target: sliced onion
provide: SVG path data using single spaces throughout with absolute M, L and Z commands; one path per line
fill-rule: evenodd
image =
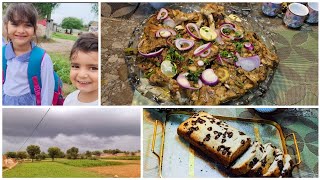
M 170 29 L 161 29 L 156 32 L 156 37 L 165 37 L 166 38 L 172 35 L 176 35 L 175 31 L 174 31 Z
M 157 16 L 157 20 L 162 20 L 167 18 L 168 16 L 168 12 L 165 8 L 161 8 Z
M 254 48 L 253 44 L 248 42 L 246 43 L 244 43 L 244 47 L 248 50 L 252 51 Z
M 195 41 L 182 38 L 178 38 L 180 39 L 176 39 L 175 42 L 176 47 L 180 50 L 183 51 L 191 49 L 194 45 L 194 42 Z M 182 45 L 184 44 L 188 44 L 188 46 L 183 48 Z
M 251 71 L 259 67 L 261 62 L 260 57 L 257 55 L 249 57 L 243 58 L 245 57 L 239 57 L 241 56 L 237 53 L 238 60 L 235 64 L 240 67 L 246 71 Z
M 203 71 L 200 77 L 203 83 L 210 86 L 214 86 L 218 84 L 219 83 L 219 79 L 217 75 L 214 73 L 213 69 L 207 69 Z
M 198 40 L 201 39 L 198 26 L 194 23 L 188 23 L 186 26 L 187 31 L 190 35 L 191 36 L 196 39 Z M 194 28 L 197 34 L 193 34 L 190 28 L 192 28 L 190 27 Z
M 224 64 L 222 59 L 220 55 L 221 54 L 218 54 L 217 59 L 216 59 L 219 65 L 220 64 Z
M 223 65 L 223 61 L 228 63 L 233 64 L 234 61 L 233 58 L 225 58 L 221 57 L 220 53 L 219 52 L 218 57 L 219 61 L 221 61 Z
M 161 48 L 160 50 L 154 52 L 148 53 L 144 53 L 140 51 L 140 47 L 142 44 L 144 40 L 142 40 L 138 45 L 138 50 L 141 55 L 147 58 L 157 57 L 157 56 L 161 55 L 161 54 L 164 49 L 165 48 Z
M 174 21 L 175 20 L 173 20 L 169 17 L 167 18 L 163 21 L 163 24 L 169 27 L 174 28 L 176 25 Z
M 177 78 L 177 82 L 181 87 L 189 89 L 196 90 L 200 89 L 202 86 L 203 85 L 201 80 L 199 78 L 198 82 L 198 86 L 197 88 L 195 87 L 191 87 L 191 85 L 187 78 L 185 77 L 189 74 L 187 73 L 183 73 L 185 74 L 179 74 L 179 76 Z
M 204 62 L 201 60 L 200 59 L 197 63 L 199 67 L 200 65 L 200 67 L 204 65 Z
M 227 28 L 231 29 L 235 32 L 237 32 L 236 29 L 237 28 L 235 28 L 230 25 L 228 24 L 230 23 L 226 24 L 220 27 L 220 31 L 221 35 L 227 38 L 231 38 L 229 39 L 234 40 L 242 39 L 243 37 L 243 32 L 240 37 L 236 37 L 231 35 L 228 35 L 223 32 L 223 30 Z
M 200 54 L 200 56 L 204 58 L 208 56 L 210 54 L 211 50 L 210 47 L 208 50 Z
M 220 23 L 220 27 L 225 26 L 227 26 L 235 28 L 235 24 L 226 22 L 221 24 Z
M 219 29 L 215 29 L 215 31 L 217 34 L 217 38 L 215 39 L 216 41 L 217 42 L 221 45 L 225 44 L 224 43 L 224 42 L 221 37 L 221 34 Z
M 176 31 L 175 31 L 172 29 L 168 28 L 167 30 L 171 32 L 170 33 L 174 36 L 176 35 Z
M 198 56 L 199 55 L 203 53 L 209 49 L 211 47 L 212 43 L 210 42 L 208 43 L 207 43 L 199 47 L 194 51 L 194 55 Z

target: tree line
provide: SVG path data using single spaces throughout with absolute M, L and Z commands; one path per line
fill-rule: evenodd
M 118 149 L 108 149 L 101 151 L 98 150 L 94 151 L 87 151 L 84 153 L 79 153 L 79 149 L 75 147 L 72 147 L 65 152 L 65 153 L 58 147 L 49 147 L 46 153 L 42 151 L 41 150 L 39 146 L 35 145 L 28 145 L 26 151 L 20 151 L 16 152 L 10 151 L 5 154 L 8 158 L 12 158 L 21 159 L 21 160 L 29 158 L 33 161 L 34 159 L 39 160 L 43 160 L 47 158 L 51 158 L 53 162 L 55 158 L 59 158 L 76 159 L 80 158 L 83 159 L 95 159 L 101 155 L 103 153 L 113 154 L 114 155 L 118 153 L 125 153 L 126 155 L 130 155 L 134 156 L 136 153 L 140 153 L 140 150 L 134 152 L 126 151 L 122 151 Z

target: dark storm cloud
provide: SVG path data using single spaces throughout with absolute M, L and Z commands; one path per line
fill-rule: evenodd
M 24 150 L 28 145 L 33 144 L 39 145 L 42 151 L 46 151 L 50 146 L 57 146 L 65 151 L 73 146 L 78 147 L 82 152 L 88 150 L 118 149 L 132 151 L 140 150 L 140 109 L 136 108 L 86 108 L 56 107 L 51 108 L 41 124 L 36 130 L 33 135 L 21 149 Z M 17 151 L 23 144 L 26 139 L 30 136 L 32 131 L 45 114 L 48 108 L 3 108 L 3 152 L 12 151 Z
M 110 109 L 102 108 L 71 108 L 61 107 L 59 108 L 51 108 L 41 124 L 37 129 L 33 136 L 36 137 L 53 137 L 60 133 L 66 135 L 91 134 L 100 137 L 127 135 L 140 136 L 140 110 L 136 108 L 135 109 L 115 108 Z M 20 108 L 18 109 L 3 109 L 3 133 L 7 136 L 29 136 L 34 128 L 44 115 L 48 109 L 38 108 Z

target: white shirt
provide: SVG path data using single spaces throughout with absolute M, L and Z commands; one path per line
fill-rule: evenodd
M 7 60 L 7 66 L 6 79 L 3 85 L 3 94 L 10 96 L 20 96 L 25 94 L 30 93 L 30 88 L 28 80 L 28 75 L 27 70 L 31 51 L 25 54 L 18 56 L 15 55 L 12 46 L 10 42 L 7 46 L 5 51 Z M 53 68 L 53 64 L 49 55 L 45 52 L 41 65 L 41 80 L 42 84 L 41 93 L 41 105 L 52 105 L 52 101 L 54 92 L 54 83 Z M 36 46 L 32 42 L 32 47 Z
M 80 90 L 77 90 L 73 92 L 68 95 L 65 100 L 63 106 L 98 106 L 98 100 L 91 102 L 87 103 L 81 102 L 78 100 L 78 95 L 79 97 Z

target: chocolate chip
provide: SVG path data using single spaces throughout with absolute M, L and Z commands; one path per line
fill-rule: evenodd
M 205 138 L 204 137 L 203 141 L 209 141 L 211 137 L 210 133 L 209 135 L 208 133 Z
M 222 123 L 219 121 L 215 124 L 219 125 Z M 222 126 L 220 126 L 220 127 L 221 127 Z
M 210 131 L 212 130 L 212 127 L 208 127 L 207 130 Z
M 251 169 L 254 165 L 254 162 L 252 161 L 250 161 L 249 166 Z
M 221 149 L 221 146 L 218 146 L 217 152 L 218 150 L 218 153 Z
M 282 171 L 283 167 L 284 167 L 283 162 L 282 160 L 281 160 L 277 162 L 278 168 L 279 166 L 280 171 Z
M 197 121 L 195 120 L 191 121 L 192 123 L 192 125 L 196 125 Z
M 259 149 L 262 153 L 263 151 L 263 147 L 261 145 Z
M 223 150 L 222 153 L 222 155 L 225 155 L 227 152 L 227 150 Z
M 252 160 L 255 165 L 258 161 L 259 161 L 256 157 Z
M 264 168 L 267 162 L 266 156 L 261 162 L 261 164 Z
M 226 142 L 226 139 L 222 139 L 221 143 L 224 144 L 222 143 Z
M 218 134 L 218 131 L 214 131 L 214 134 Z
M 244 133 L 240 131 L 239 130 L 239 135 L 245 135 L 245 133 Z
M 231 152 L 229 150 L 227 154 L 229 157 L 231 154 Z
M 184 123 L 185 128 L 187 125 L 188 127 L 188 122 Z
M 261 167 L 259 168 L 258 169 L 256 175 L 259 176 L 263 175 L 262 174 L 262 167 Z
M 233 134 L 233 132 L 229 132 L 227 133 L 229 138 L 232 138 Z
M 241 140 L 241 144 L 243 144 L 244 146 L 245 142 L 244 140 L 243 140 Z

